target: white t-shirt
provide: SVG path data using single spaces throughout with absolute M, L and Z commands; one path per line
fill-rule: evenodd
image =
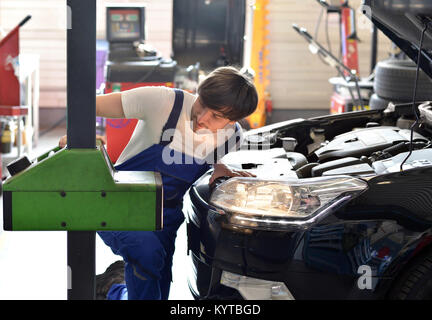
M 162 135 L 163 128 L 166 123 L 173 108 L 175 97 L 175 93 L 172 88 L 164 87 L 143 87 L 122 92 L 122 102 L 124 114 L 127 119 L 139 119 L 138 123 L 132 135 L 130 140 L 118 159 L 115 165 L 119 165 L 151 146 L 160 142 Z M 175 131 L 167 132 L 164 133 L 164 140 L 173 135 L 173 140 L 169 145 L 170 148 L 198 159 L 205 159 L 210 164 L 214 164 L 214 149 L 219 146 L 216 159 L 218 160 L 226 154 L 224 145 L 227 140 L 229 145 L 228 152 L 238 150 L 241 144 L 243 138 L 240 126 L 237 125 L 238 130 L 237 135 L 240 139 L 236 143 L 235 125 L 228 125 L 217 133 L 205 132 L 201 132 L 195 133 L 192 128 L 191 112 L 193 105 L 198 96 L 184 91 L 184 97 L 183 106 L 177 124 Z

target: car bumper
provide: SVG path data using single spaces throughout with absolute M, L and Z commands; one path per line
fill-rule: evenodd
M 359 276 L 357 271 L 363 260 L 368 261 L 367 250 L 361 250 L 361 240 L 356 239 L 360 246 L 354 256 L 345 254 L 341 248 L 330 248 L 332 233 L 339 233 L 341 228 L 330 231 L 330 240 L 326 240 L 324 245 L 311 241 L 311 232 L 306 230 L 288 231 L 268 231 L 234 228 L 226 224 L 223 217 L 211 208 L 194 186 L 185 197 L 184 209 L 188 222 L 188 246 L 191 264 L 188 280 L 191 291 L 196 299 L 341 299 L 375 299 L 382 296 L 382 291 L 375 285 L 373 290 L 363 290 L 358 287 Z M 244 294 L 244 287 L 248 287 L 248 294 Z M 335 246 L 341 245 L 336 238 Z M 226 281 L 227 277 L 234 281 Z M 373 279 L 376 285 L 378 279 Z M 364 248 L 369 244 L 363 243 Z

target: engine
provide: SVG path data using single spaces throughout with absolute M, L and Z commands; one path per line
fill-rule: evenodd
M 403 170 L 415 167 L 432 165 L 431 133 L 428 128 L 432 128 L 432 108 L 428 102 L 419 106 L 421 117 L 420 121 L 422 125 L 411 131 L 411 127 L 415 122 L 410 105 L 391 106 L 383 112 L 381 118 L 374 117 L 373 122 L 364 120 L 364 126 L 349 127 L 346 120 L 340 123 L 334 122 L 316 121 L 295 124 L 299 127 L 294 127 L 289 130 L 281 129 L 257 135 L 246 136 L 246 148 L 237 152 L 231 153 L 224 158 L 224 162 L 239 169 L 248 170 L 257 176 L 267 179 L 294 178 L 305 178 L 338 175 L 370 176 L 399 171 L 403 162 Z M 342 132 L 332 136 L 330 132 Z M 354 120 L 352 123 L 359 124 Z

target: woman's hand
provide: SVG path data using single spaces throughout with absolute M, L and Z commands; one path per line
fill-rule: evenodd
M 222 164 L 215 164 L 214 167 L 214 171 L 209 181 L 209 184 L 212 184 L 217 178 L 225 176 L 234 177 L 256 177 L 256 176 L 249 172 L 240 170 L 234 170 L 227 167 L 226 165 Z
M 67 142 L 67 137 L 65 134 L 64 136 L 60 138 L 59 142 L 59 146 L 60 148 L 64 148 L 66 146 Z
M 64 148 L 66 146 L 67 142 L 67 137 L 66 135 L 62 137 L 61 137 L 59 141 L 59 147 Z M 105 145 L 107 143 L 106 138 L 105 136 L 96 135 L 96 140 L 101 140 L 101 142 Z

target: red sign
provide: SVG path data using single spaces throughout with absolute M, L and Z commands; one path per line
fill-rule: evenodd
M 18 64 L 19 50 L 19 27 L 14 28 L 7 36 L 0 41 L 0 105 L 7 106 L 20 106 L 20 87 L 19 80 L 15 74 L 15 68 Z

